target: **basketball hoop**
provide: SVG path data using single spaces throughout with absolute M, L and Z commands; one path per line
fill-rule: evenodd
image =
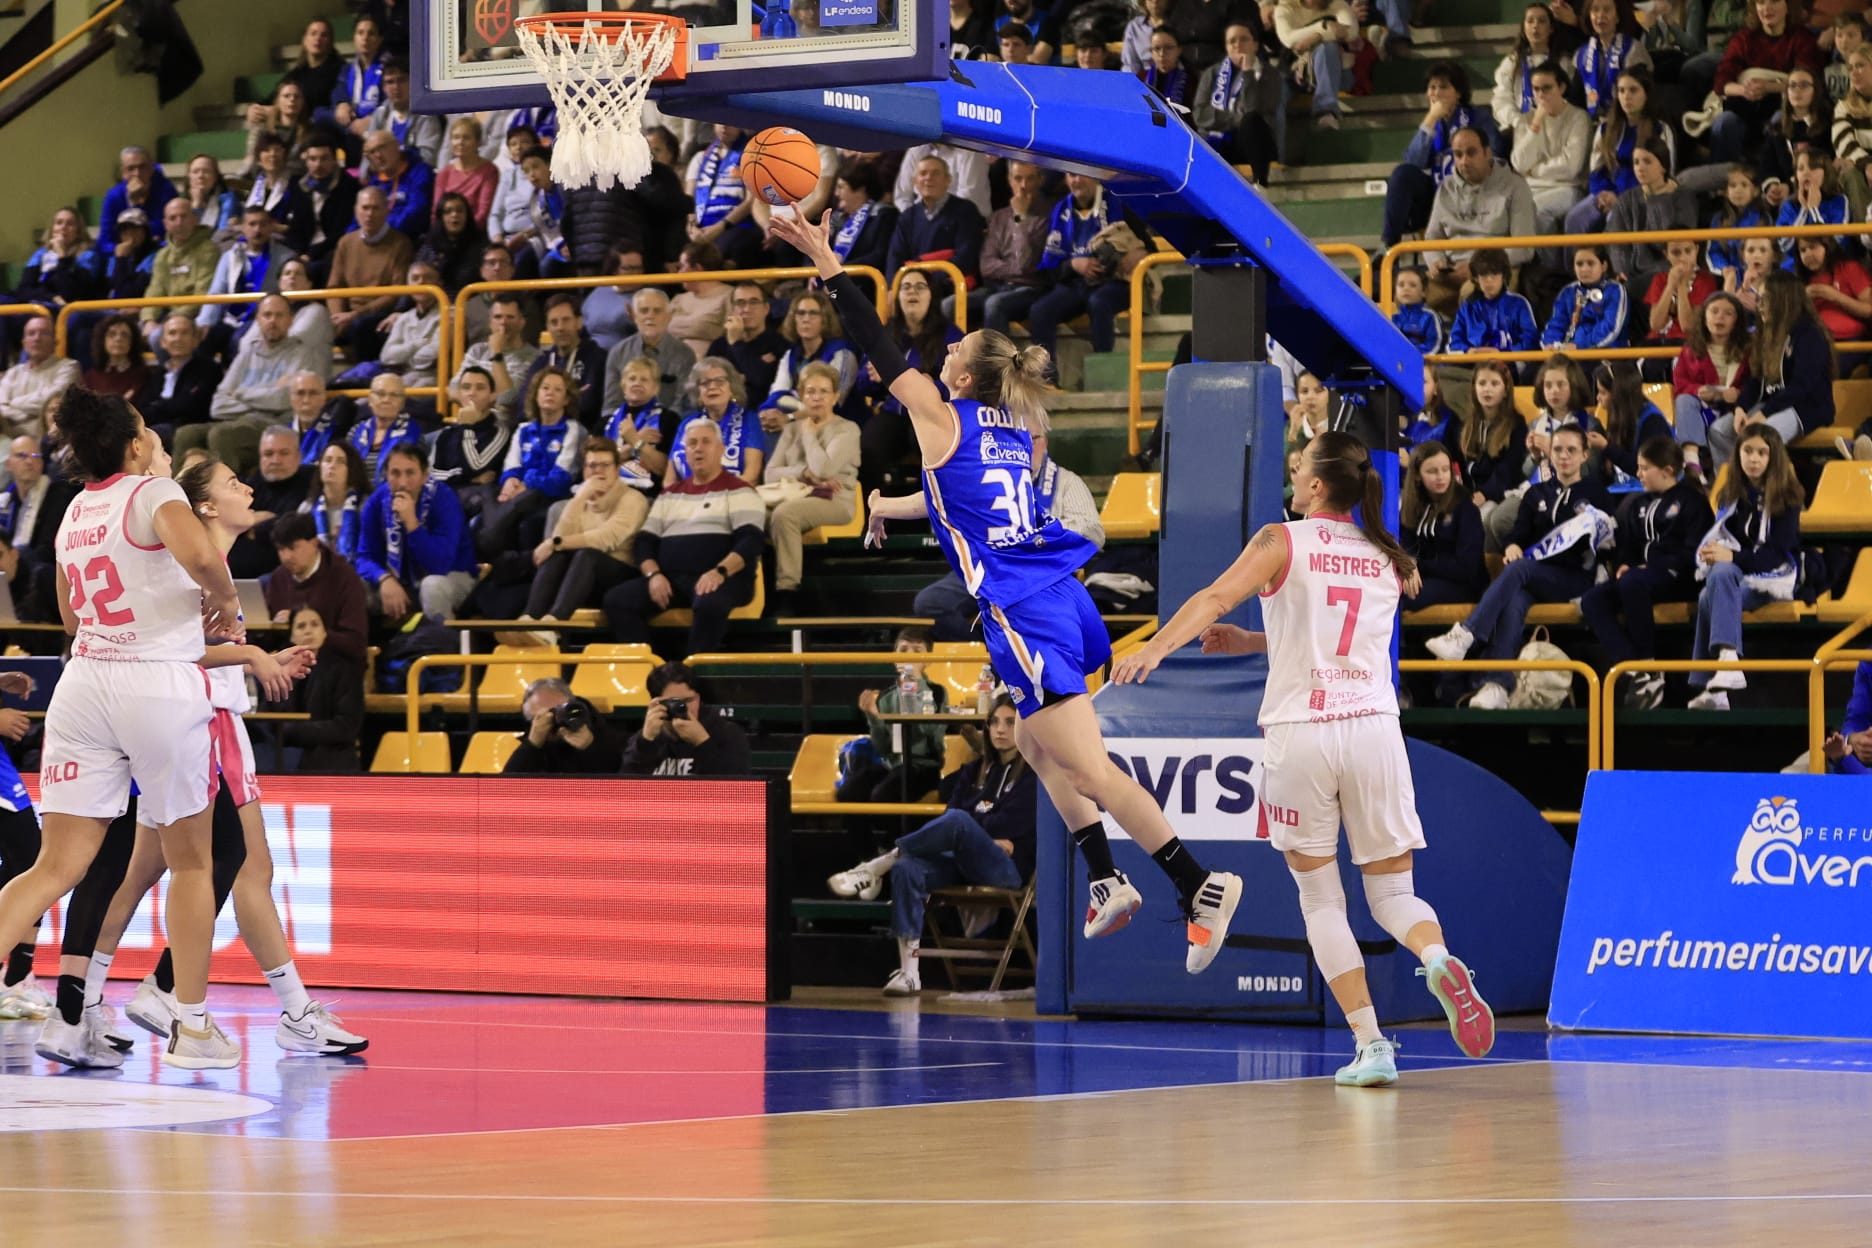
M 559 131 L 553 150 L 553 177 L 566 188 L 594 185 L 602 191 L 617 183 L 629 189 L 650 172 L 652 161 L 641 123 L 643 105 L 653 82 L 681 80 L 687 70 L 687 25 L 683 19 L 659 13 L 551 13 L 516 19 L 513 24 L 518 43 L 545 82 L 558 115 Z

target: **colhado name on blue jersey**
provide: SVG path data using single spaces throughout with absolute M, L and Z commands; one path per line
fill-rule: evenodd
M 980 426 L 1025 430 L 1024 421 L 1003 409 L 979 404 L 975 410 L 975 422 Z

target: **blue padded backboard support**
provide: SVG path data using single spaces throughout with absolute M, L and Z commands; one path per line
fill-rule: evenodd
M 1224 249 L 1262 266 L 1269 272 L 1267 317 L 1281 343 L 1315 374 L 1328 379 L 1365 365 L 1400 391 L 1412 411 L 1422 403 L 1422 357 L 1373 304 L 1309 240 L 1141 82 L 1119 73 L 970 61 L 952 63 L 950 79 L 912 85 L 758 92 L 667 101 L 667 112 L 746 127 L 792 124 L 821 142 L 859 150 L 891 149 L 938 141 L 1095 177 L 1187 256 Z

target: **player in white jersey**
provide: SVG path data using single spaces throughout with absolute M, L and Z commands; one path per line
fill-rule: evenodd
M 1392 677 L 1390 646 L 1400 594 L 1417 585 L 1417 567 L 1382 524 L 1382 485 L 1364 445 L 1346 433 L 1329 432 L 1310 442 L 1293 477 L 1295 507 L 1305 519 L 1265 526 L 1225 573 L 1186 602 L 1142 650 L 1119 663 L 1114 681 L 1143 680 L 1166 656 L 1200 635 L 1204 653 L 1268 655 L 1269 670 L 1260 717 L 1266 741 L 1260 810 L 1270 842 L 1284 853 L 1296 881 L 1312 954 L 1354 1032 L 1358 1055 L 1335 1076 L 1341 1085 L 1378 1086 L 1396 1082 L 1395 1046 L 1379 1032 L 1360 952 L 1348 922 L 1336 848 L 1342 819 L 1374 920 L 1422 961 L 1428 985 L 1446 1012 L 1452 1033 L 1465 1055 L 1483 1057 L 1493 1045 L 1494 1019 L 1465 965 L 1448 951 L 1434 910 L 1413 892 L 1412 853 L 1424 847 Z M 1268 628 L 1261 634 L 1215 621 L 1258 591 Z
M 237 1065 L 240 1051 L 207 1017 L 205 997 L 215 911 L 211 874 L 208 809 L 213 790 L 203 633 L 239 636 L 237 596 L 226 566 L 174 481 L 144 476 L 160 444 L 128 401 L 74 387 L 64 396 L 58 423 L 75 471 L 89 483 L 68 509 L 55 538 L 57 591 L 66 630 L 75 635 L 71 656 L 47 711 L 41 773 L 43 846 L 35 866 L 0 890 L 0 949 L 23 939 L 35 920 L 83 877 L 111 822 L 125 810 L 133 777 L 159 830 L 172 878 L 165 918 L 176 951 L 177 995 L 183 1014 L 163 1058 L 185 1068 Z

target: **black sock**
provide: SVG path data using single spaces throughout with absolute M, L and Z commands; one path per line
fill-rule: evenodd
M 1072 840 L 1086 861 L 1088 878 L 1094 881 L 1112 876 L 1116 872 L 1103 822 L 1099 821 L 1071 832 Z
M 165 993 L 174 993 L 174 971 L 171 950 L 165 948 L 154 970 L 153 975 L 156 987 Z
M 1208 874 L 1188 851 L 1182 845 L 1179 839 L 1173 836 L 1165 845 L 1151 855 L 1173 882 L 1184 905 L 1188 907 Z
M 35 946 L 30 943 L 21 943 L 14 948 L 7 961 L 3 985 L 9 987 L 16 985 L 33 972 Z
M 57 1008 L 64 1022 L 71 1025 L 78 1025 L 82 1018 L 84 1003 L 84 977 L 61 974 L 58 979 L 56 996 Z

